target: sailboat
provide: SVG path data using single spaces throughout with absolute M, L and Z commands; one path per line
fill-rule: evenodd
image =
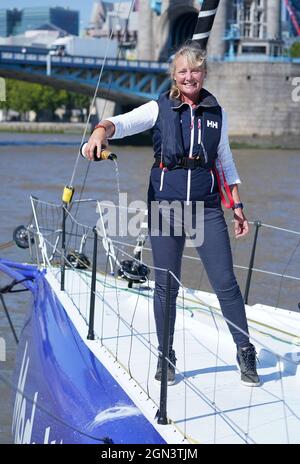
M 14 404 L 12 416 L 12 432 L 15 443 L 155 444 L 160 445 L 168 444 L 267 443 L 300 443 L 300 410 L 299 393 L 300 371 L 300 314 L 262 304 L 246 305 L 250 331 L 257 350 L 262 385 L 257 388 L 246 387 L 240 383 L 240 377 L 235 361 L 236 353 L 216 296 L 204 291 L 188 288 L 181 283 L 177 304 L 175 342 L 181 355 L 176 366 L 176 383 L 171 386 L 167 386 L 167 377 L 163 374 L 162 382 L 155 382 L 154 377 L 158 358 L 156 334 L 152 307 L 154 283 L 151 279 L 152 265 L 143 261 L 146 233 L 143 221 L 135 246 L 111 238 L 105 226 L 104 209 L 107 205 L 92 199 L 73 199 L 72 187 L 66 187 L 62 203 L 54 204 L 31 196 L 32 222 L 14 232 L 19 247 L 28 248 L 35 264 L 21 264 L 0 258 L 0 269 L 13 279 L 11 286 L 21 285 L 32 293 L 33 303 L 26 317 L 19 342 L 14 375 Z M 97 207 L 99 221 L 93 227 L 80 220 L 78 210 Z M 197 37 L 208 39 L 209 33 L 196 30 Z M 209 16 L 203 5 L 202 9 L 205 19 Z M 164 358 L 164 370 L 171 360 Z M 216 12 L 218 2 L 209 11 Z

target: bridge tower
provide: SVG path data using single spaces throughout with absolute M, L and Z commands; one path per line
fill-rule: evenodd
M 267 5 L 267 31 L 268 39 L 273 40 L 277 40 L 281 38 L 281 4 L 280 0 L 268 0 Z
M 138 58 L 148 60 L 167 60 L 174 50 L 192 36 L 195 26 L 202 1 L 198 0 L 163 0 L 159 1 L 147 0 L 139 0 L 139 26 L 138 49 Z M 223 57 L 225 51 L 224 44 L 224 40 L 228 11 L 230 0 L 221 0 L 210 41 L 208 50 L 210 55 L 219 58 Z
M 239 31 L 239 41 L 237 51 L 237 55 L 254 54 L 258 54 L 270 56 L 277 56 L 281 54 L 282 48 L 281 23 L 281 0 L 242 0 L 236 1 L 236 20 Z
M 231 23 L 235 23 L 239 31 L 239 40 L 236 44 L 236 51 L 238 55 L 246 53 L 259 53 L 274 56 L 281 54 L 281 24 L 280 17 L 282 0 L 221 0 L 210 39 L 208 45 L 208 53 L 210 58 L 222 59 L 227 51 L 228 44 L 224 38 L 228 32 Z M 139 0 L 139 26 L 138 49 L 138 58 L 148 60 L 167 60 L 177 47 L 191 37 L 193 32 L 202 0 Z

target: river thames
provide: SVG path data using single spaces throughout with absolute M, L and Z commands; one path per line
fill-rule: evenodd
M 269 272 L 300 278 L 300 235 L 280 230 L 280 228 L 300 232 L 300 153 L 296 150 L 233 150 L 237 168 L 242 181 L 240 191 L 247 218 L 251 221 L 259 220 L 278 229 L 264 227 L 260 228 L 254 268 Z M 1 224 L 0 257 L 23 262 L 29 259 L 27 252 L 14 246 L 1 249 L 1 245 L 12 240 L 13 229 L 22 224 L 28 224 L 31 216 L 29 196 L 31 194 L 45 201 L 60 203 L 63 186 L 69 184 L 81 139 L 79 135 L 29 134 L 0 133 L 0 166 Z M 118 156 L 118 165 L 120 176 L 120 192 L 128 194 L 128 202 L 135 200 L 146 200 L 149 173 L 153 160 L 153 156 L 151 147 L 115 146 L 114 150 Z M 249 300 L 249 304 L 261 303 L 297 311 L 300 298 L 300 281 L 276 275 L 266 274 L 255 271 L 252 278 Z M 88 162 L 80 157 L 74 181 L 77 196 L 80 192 L 86 175 L 86 180 L 82 198 L 93 198 L 117 202 L 117 184 L 114 164 L 110 162 L 91 163 L 87 172 Z M 5 360 L 0 357 L 0 373 L 9 382 L 12 373 L 16 349 L 16 345 L 2 307 L 0 307 L 0 337 L 4 340 L 6 349 Z M 11 443 L 10 430 L 13 404 L 11 392 L 1 376 L 0 381 L 0 443 Z M 5 300 L 16 330 L 20 334 L 26 311 L 32 303 L 29 293 L 5 295 Z M 193 261 L 186 260 L 183 265 L 182 280 L 186 286 L 212 291 L 201 266 Z M 242 240 L 232 240 L 234 263 L 238 266 L 248 267 L 255 228 L 252 225 L 250 234 Z M 247 275 L 246 270 L 236 266 L 236 274 L 243 294 Z M 225 211 L 227 222 L 232 237 L 233 228 L 231 211 Z M 0 273 L 0 288 L 11 280 Z M 195 257 L 192 249 L 186 249 L 185 253 Z M 151 246 L 147 240 L 146 247 Z

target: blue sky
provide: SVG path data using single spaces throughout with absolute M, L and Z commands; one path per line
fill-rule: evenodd
M 5 8 L 9 9 L 16 8 L 21 9 L 25 7 L 46 6 L 54 6 L 69 7 L 70 9 L 79 10 L 80 12 L 80 27 L 86 27 L 89 21 L 93 3 L 93 0 L 0 0 L 0 8 Z M 119 0 L 110 0 L 110 1 L 118 4 Z

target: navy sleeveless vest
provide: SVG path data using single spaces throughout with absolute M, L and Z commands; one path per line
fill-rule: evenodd
M 158 100 L 159 112 L 157 121 L 153 129 L 153 141 L 154 155 L 156 159 L 162 160 L 166 167 L 176 165 L 179 159 L 188 155 L 186 148 L 185 150 L 186 143 L 191 137 L 190 127 L 184 125 L 181 117 L 184 105 L 180 100 L 170 98 L 168 92 L 161 95 Z M 194 120 L 201 125 L 201 136 L 200 143 L 194 143 L 193 150 L 193 156 L 199 156 L 203 163 L 203 167 L 207 169 L 211 169 L 217 156 L 217 151 L 221 136 L 222 122 L 222 110 L 214 96 L 204 89 L 202 89 L 200 95 L 200 103 L 194 111 Z

